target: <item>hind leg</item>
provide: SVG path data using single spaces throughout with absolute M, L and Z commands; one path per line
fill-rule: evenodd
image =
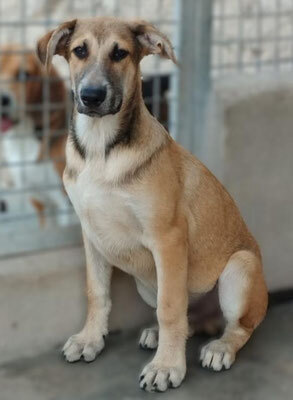
M 157 348 L 158 344 L 158 340 L 159 328 L 158 326 L 152 326 L 152 327 L 144 329 L 141 335 L 139 342 L 140 347 L 143 349 L 149 350 L 153 350 Z
M 203 367 L 211 368 L 216 371 L 220 371 L 224 368 L 229 369 L 234 362 L 237 351 L 245 345 L 254 330 L 264 318 L 267 307 L 267 291 L 262 272 L 262 267 L 260 259 L 250 251 L 239 251 L 232 255 L 227 264 L 219 279 L 219 296 L 220 306 L 226 321 L 226 326 L 222 337 L 209 343 L 202 348 L 200 358 Z

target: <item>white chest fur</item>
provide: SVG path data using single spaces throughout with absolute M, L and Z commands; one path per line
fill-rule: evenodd
M 74 183 L 66 186 L 77 213 L 85 230 L 89 234 L 92 229 L 96 235 L 103 232 L 102 236 L 108 235 L 120 242 L 133 242 L 134 238 L 130 237 L 133 230 L 137 235 L 139 232 L 139 224 L 132 211 L 130 202 L 131 200 L 127 195 L 118 189 L 114 189 L 102 184 L 94 179 L 92 170 L 90 172 L 90 167 L 86 167 L 78 177 Z
M 112 264 L 129 273 L 143 280 L 155 275 L 154 261 L 150 252 L 144 245 L 145 241 L 142 221 L 147 208 L 145 202 L 141 202 L 139 190 L 137 194 L 117 184 L 120 177 L 125 175 L 129 170 L 133 170 L 139 161 L 136 153 L 130 149 L 113 152 L 106 158 L 105 153 L 105 143 L 115 132 L 117 119 L 94 119 L 77 114 L 75 127 L 77 137 L 86 150 L 86 159 L 82 162 L 69 140 L 67 148 L 67 168 L 77 169 L 74 179 L 65 179 L 64 183 L 69 196 L 80 219 L 83 230 L 99 252 Z M 75 161 L 78 156 L 79 161 Z
M 143 245 L 143 232 L 139 217 L 137 214 L 138 210 L 134 196 L 120 189 L 110 187 L 110 186 L 97 181 L 94 176 L 94 172 L 90 165 L 85 167 L 76 179 L 65 182 L 67 192 L 80 219 L 83 230 L 87 236 L 98 250 L 108 262 L 131 274 L 136 275 L 144 276 L 144 270 L 149 270 L 153 263 L 153 259 L 150 253 Z

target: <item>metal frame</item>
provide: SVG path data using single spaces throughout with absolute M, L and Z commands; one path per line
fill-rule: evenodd
M 180 14 L 181 18 L 179 42 L 179 58 L 180 62 L 177 87 L 178 92 L 177 113 L 176 140 L 189 150 L 195 153 L 200 157 L 202 153 L 204 128 L 205 122 L 205 113 L 208 97 L 210 90 L 210 61 L 212 10 L 212 0 L 186 0 L 179 3 Z

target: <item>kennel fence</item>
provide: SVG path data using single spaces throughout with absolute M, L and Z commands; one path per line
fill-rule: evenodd
M 17 120 L 17 124 L 0 136 L 0 256 L 73 244 L 81 241 L 79 223 L 63 190 L 61 181 L 57 175 L 52 174 L 52 156 L 50 157 L 50 141 L 64 134 L 64 129 L 52 128 L 50 119 L 53 112 L 61 112 L 65 109 L 67 122 L 70 117 L 72 106 L 69 95 L 63 103 L 52 101 L 52 78 L 28 72 L 28 56 L 35 47 L 36 40 L 45 33 L 67 19 L 100 15 L 114 15 L 129 18 L 142 17 L 151 21 L 171 37 L 175 36 L 178 25 L 175 0 L 154 0 L 143 2 L 139 0 L 111 1 L 88 0 L 84 2 L 68 0 L 49 1 L 45 0 L 1 0 L 0 5 L 0 63 L 6 57 L 20 57 L 18 73 L 9 77 L 1 75 L 0 89 L 1 93 L 0 115 L 5 118 L 13 111 L 13 118 Z M 172 131 L 172 122 L 168 118 L 174 97 L 170 86 L 175 69 L 168 63 L 155 57 L 145 61 L 142 70 L 145 101 L 151 112 Z M 27 82 L 36 83 L 42 82 L 42 98 L 40 102 L 29 103 L 27 93 Z M 68 93 L 70 92 L 69 73 L 65 62 L 57 58 L 55 65 L 65 84 Z M 10 87 L 7 89 L 7 80 L 16 82 L 20 90 L 17 100 L 7 104 L 7 91 L 10 97 Z M 38 126 L 27 124 L 28 113 L 42 113 Z M 32 145 L 33 140 L 44 146 L 41 160 L 33 154 Z M 14 42 L 20 46 L 14 48 Z
M 172 135 L 186 147 L 199 155 L 204 132 L 205 112 L 212 81 L 240 73 L 252 74 L 261 71 L 292 70 L 293 58 L 293 0 L 150 0 L 146 2 L 139 0 L 89 0 L 84 2 L 68 0 L 0 0 L 0 60 L 7 52 L 2 46 L 17 43 L 21 46 L 8 51 L 20 55 L 22 68 L 25 72 L 25 54 L 34 47 L 37 38 L 66 19 L 99 15 L 115 15 L 129 18 L 137 16 L 151 21 L 172 39 L 180 64 L 177 68 L 157 57 L 147 58 L 142 67 L 145 100 L 152 113 L 166 125 Z M 0 258 L 17 253 L 75 244 L 81 241 L 79 223 L 67 199 L 63 208 L 53 203 L 52 194 L 56 192 L 63 196 L 61 181 L 51 176 L 48 170 L 50 162 L 48 145 L 50 136 L 50 109 L 64 106 L 64 104 L 50 104 L 50 89 L 48 79 L 23 75 L 12 78 L 21 80 L 44 79 L 42 103 L 32 105 L 26 103 L 25 85 L 23 85 L 17 107 L 18 120 L 22 123 L 25 119 L 27 110 L 32 107 L 42 113 L 42 128 L 40 133 L 46 146 L 46 158 L 39 160 L 30 158 L 29 140 L 33 134 L 29 127 L 19 127 L 12 140 L 22 143 L 18 156 L 7 161 L 3 144 L 9 139 L 8 135 L 0 135 Z M 42 227 L 35 211 L 29 201 L 32 194 L 39 196 L 47 207 L 42 212 L 45 222 Z M 64 62 L 56 58 L 56 67 L 69 90 L 68 70 Z M 17 182 L 7 182 L 7 175 L 16 175 L 10 172 L 17 171 Z M 71 103 L 69 99 L 65 104 L 67 120 L 71 112 Z M 29 178 L 33 174 L 40 175 L 37 184 L 32 185 Z M 6 112 L 6 106 L 0 102 L 0 115 Z M 5 77 L 1 76 L 0 89 L 7 83 Z M 66 216 L 65 223 L 59 217 Z M 64 132 L 53 132 L 56 136 Z

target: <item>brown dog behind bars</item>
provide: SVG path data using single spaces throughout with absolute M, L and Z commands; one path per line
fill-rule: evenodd
M 0 99 L 1 103 L 0 130 L 2 142 L 2 157 L 8 166 L 6 173 L 12 186 L 19 186 L 23 184 L 22 180 L 24 173 L 29 187 L 36 187 L 36 193 L 31 196 L 30 200 L 39 217 L 41 226 L 45 223 L 46 202 L 43 194 L 37 193 L 37 186 L 44 186 L 44 176 L 51 176 L 51 182 L 45 182 L 52 185 L 52 181 L 58 185 L 58 178 L 54 176 L 54 169 L 61 179 L 65 166 L 65 146 L 67 135 L 67 120 L 66 115 L 67 95 L 64 83 L 56 70 L 52 67 L 48 76 L 45 75 L 40 63 L 34 52 L 24 49 L 18 45 L 9 45 L 1 48 L 0 61 L 0 74 L 1 86 Z M 60 209 L 65 208 L 67 204 L 67 198 L 62 189 L 52 191 L 46 195 L 50 197 L 50 202 Z M 21 167 L 13 166 L 17 162 L 30 162 L 30 165 Z
M 263 275 L 261 256 L 257 243 L 247 228 L 231 196 L 203 164 L 176 143 L 146 108 L 141 96 L 140 61 L 145 55 L 156 54 L 176 62 L 171 44 L 167 38 L 153 26 L 144 21 L 125 21 L 113 18 L 95 18 L 66 22 L 40 39 L 37 52 L 42 62 L 49 68 L 53 54 L 61 54 L 69 63 L 75 100 L 73 119 L 66 150 L 67 163 L 64 175 L 64 183 L 81 222 L 87 261 L 88 311 L 86 323 L 81 332 L 71 337 L 63 347 L 66 360 L 72 362 L 82 358 L 91 362 L 104 347 L 104 336 L 108 333 L 107 321 L 111 306 L 110 285 L 112 268 L 116 267 L 132 275 L 135 279 L 139 293 L 148 304 L 157 309 L 159 335 L 156 328 L 144 331 L 140 342 L 146 347 L 157 348 L 154 358 L 143 370 L 140 376 L 140 385 L 142 389 L 164 391 L 169 387 L 178 387 L 186 374 L 185 344 L 188 333 L 187 307 L 193 300 L 217 287 L 221 309 L 226 320 L 226 326 L 222 337 L 209 343 L 202 349 L 200 358 L 203 366 L 218 371 L 231 366 L 238 350 L 242 347 L 265 316 L 267 305 L 267 290 Z

